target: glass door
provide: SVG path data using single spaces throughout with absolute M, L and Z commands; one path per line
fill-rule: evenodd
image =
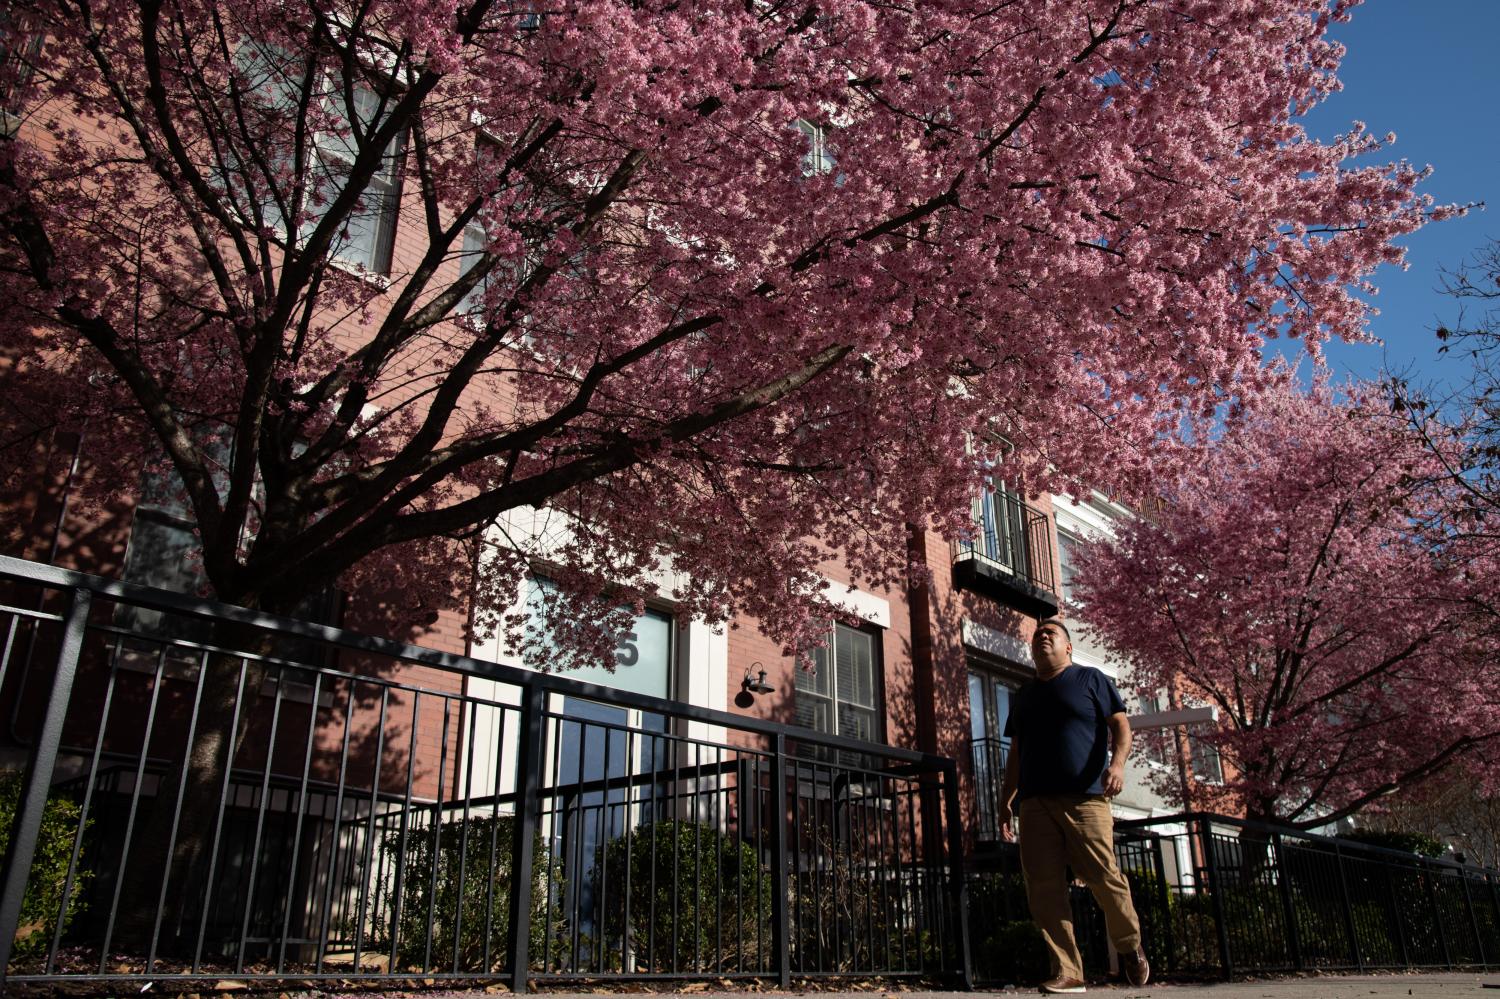
M 971 728 L 971 755 L 975 786 L 979 839 L 999 839 L 998 813 L 1009 740 L 1002 735 L 1009 711 L 1011 690 L 998 676 L 987 671 L 971 669 L 968 675 Z

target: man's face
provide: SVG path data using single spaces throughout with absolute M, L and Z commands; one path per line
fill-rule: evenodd
M 1032 650 L 1034 662 L 1039 670 L 1046 671 L 1061 668 L 1071 662 L 1072 646 L 1063 629 L 1055 623 L 1040 625 L 1035 631 L 1032 642 Z

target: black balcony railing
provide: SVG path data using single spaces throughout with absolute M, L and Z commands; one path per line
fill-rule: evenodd
M 975 537 L 962 540 L 955 546 L 954 573 L 956 585 L 985 594 L 1036 617 L 1056 615 L 1059 607 L 1050 520 L 1046 514 L 1028 505 L 1009 492 L 997 491 L 983 499 Z
M 765 978 L 784 985 L 794 976 L 906 976 L 967 981 L 957 766 L 946 758 L 852 740 L 280 618 L 0 557 L 0 707 L 11 722 L 4 749 L 26 767 L 20 779 L 0 779 L 14 803 L 0 885 L 0 982 L 51 988 L 85 979 L 124 991 L 198 991 L 192 983 L 423 979 L 503 981 L 518 992 L 538 978 Z M 122 605 L 208 623 L 192 640 L 120 627 Z M 788 752 L 789 742 L 823 749 L 815 761 Z
M 1003 781 L 1009 745 L 1009 741 L 996 737 L 970 739 L 972 773 L 975 802 L 975 840 L 981 843 L 994 843 L 1002 839 L 999 817 Z

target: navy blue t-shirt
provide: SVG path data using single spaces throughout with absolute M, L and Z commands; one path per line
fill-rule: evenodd
M 1103 794 L 1102 777 L 1109 761 L 1110 740 L 1107 718 L 1127 710 L 1113 682 L 1098 669 L 1074 664 L 1050 680 L 1034 680 L 1013 694 L 1003 735 L 1019 742 L 1020 758 L 1018 801 L 1030 797 L 1053 794 Z

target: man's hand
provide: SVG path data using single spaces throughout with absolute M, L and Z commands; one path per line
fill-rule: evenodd
M 1012 824 L 1013 814 L 1009 805 L 1001 805 L 997 817 L 1003 842 L 1016 842 L 1016 834 Z
M 1124 788 L 1124 767 L 1122 762 L 1115 764 L 1111 764 L 1105 772 L 1102 781 L 1104 795 L 1108 797 L 1117 796 Z

